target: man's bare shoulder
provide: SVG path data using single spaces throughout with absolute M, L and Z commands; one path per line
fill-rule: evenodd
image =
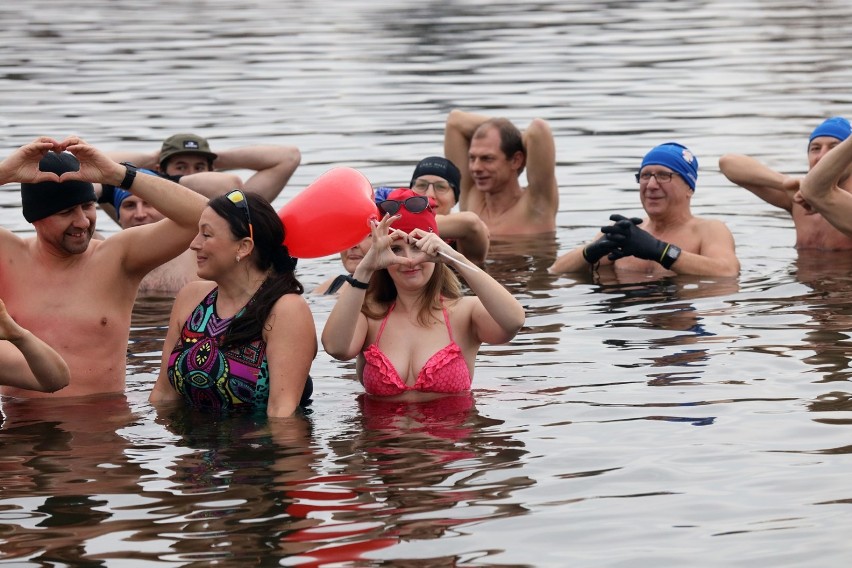
M 691 220 L 686 226 L 698 230 L 712 232 L 719 232 L 730 233 L 730 230 L 725 222 L 718 219 L 712 218 L 699 217 L 695 216 Z

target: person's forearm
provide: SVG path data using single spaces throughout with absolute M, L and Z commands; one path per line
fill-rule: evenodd
M 129 190 L 134 195 L 139 197 L 147 202 L 163 215 L 182 227 L 195 228 L 208 200 L 203 196 L 181 185 L 157 176 L 137 174 Z
M 446 128 L 456 131 L 468 140 L 472 138 L 474 132 L 479 126 L 490 118 L 486 115 L 462 111 L 458 109 L 454 109 L 448 116 Z
M 18 349 L 22 353 L 38 383 L 44 392 L 54 392 L 68 385 L 70 378 L 70 371 L 64 359 L 55 351 L 29 331 L 22 331 L 20 336 L 10 340 Z
M 294 159 L 297 165 L 301 155 L 295 146 L 257 145 L 221 150 L 213 164 L 217 170 L 226 170 L 243 169 L 259 171 L 275 167 L 283 163 L 290 164 Z
M 352 359 L 357 353 L 352 346 L 366 290 L 354 287 L 347 283 L 342 286 L 338 298 L 325 323 L 321 337 L 321 342 L 326 352 L 335 359 L 342 360 Z M 362 269 L 359 265 L 353 276 L 357 281 L 368 283 L 372 273 Z
M 446 215 L 437 215 L 436 219 L 439 233 L 444 240 L 456 240 L 458 250 L 467 258 L 477 264 L 482 264 L 485 260 L 490 246 L 489 231 L 484 222 L 474 212 L 459 212 Z
M 745 155 L 729 154 L 722 156 L 719 160 L 719 168 L 728 180 L 750 191 L 763 200 L 772 205 L 790 211 L 793 203 L 791 194 L 786 188 L 790 180 L 790 176 L 775 171 L 753 158 Z
M 709 257 L 683 251 L 678 258 L 669 269 L 677 274 L 703 276 L 733 277 L 738 275 L 740 270 L 740 265 L 738 260 L 734 257 L 721 258 L 715 257 Z
M 842 190 L 837 185 L 841 177 L 845 175 L 852 161 L 852 137 L 850 137 L 825 154 L 803 179 L 800 185 L 800 190 L 805 199 L 821 213 L 831 195 Z
M 156 171 L 160 169 L 157 160 L 160 151 L 152 152 L 145 152 L 117 151 L 115 152 L 107 152 L 106 155 L 111 159 L 119 163 L 128 162 L 139 168 L 148 169 Z
M 457 251 L 452 251 L 449 255 L 453 258 L 456 271 L 467 283 L 472 292 L 477 296 L 485 309 L 505 334 L 504 341 L 513 338 L 523 325 L 525 320 L 525 313 L 523 308 L 520 304 L 505 287 L 492 278 L 488 273 L 472 264 Z M 503 341 L 494 341 L 498 343 Z
M 582 245 L 562 255 L 548 268 L 548 272 L 552 274 L 569 273 L 584 272 L 589 270 L 591 266 L 584 257 L 583 250 L 586 245 Z M 599 262 L 602 264 L 610 264 L 611 262 L 604 256 Z

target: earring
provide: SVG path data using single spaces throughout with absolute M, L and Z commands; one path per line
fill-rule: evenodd
M 241 259 L 242 258 L 238 255 L 236 255 L 236 262 L 239 263 L 240 263 Z

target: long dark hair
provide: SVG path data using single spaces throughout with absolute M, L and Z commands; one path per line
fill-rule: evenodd
M 304 288 L 295 275 L 296 260 L 289 256 L 287 248 L 283 243 L 285 235 L 285 229 L 278 215 L 266 199 L 251 192 L 244 192 L 249 209 L 253 231 L 254 249 L 246 261 L 253 262 L 259 270 L 271 272 L 241 314 L 232 321 L 222 343 L 221 348 L 250 343 L 260 337 L 273 305 L 282 296 L 289 293 L 304 294 Z M 235 239 L 242 239 L 250 236 L 247 217 L 244 210 L 237 206 L 223 195 L 210 200 L 208 206 L 218 215 L 226 220 Z

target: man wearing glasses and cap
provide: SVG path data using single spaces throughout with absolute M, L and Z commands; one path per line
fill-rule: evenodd
M 810 209 L 795 196 L 799 188 L 800 178 L 789 176 L 773 170 L 751 157 L 737 154 L 725 154 L 719 160 L 720 171 L 732 182 L 750 191 L 768 203 L 786 211 L 791 215 L 796 233 L 795 247 L 799 249 L 836 250 L 852 250 L 852 238 L 836 228 L 820 214 Z M 807 149 L 808 169 L 813 169 L 829 151 L 848 138 L 852 129 L 848 120 L 839 116 L 826 119 L 813 130 L 810 136 Z M 847 191 L 852 190 L 852 179 L 843 179 L 842 186 Z
M 552 273 L 577 272 L 601 265 L 614 264 L 616 272 L 631 272 L 663 277 L 672 273 L 723 277 L 737 276 L 740 266 L 735 251 L 734 239 L 729 229 L 721 221 L 696 217 L 691 213 L 690 202 L 695 190 L 698 173 L 698 160 L 687 147 L 674 142 L 669 142 L 655 147 L 646 154 L 636 175 L 641 203 L 647 215 L 646 219 L 628 218 L 618 214 L 610 216 L 614 224 L 603 227 L 596 240 L 562 255 L 548 270 Z
M 45 136 L 23 146 L 0 162 L 0 184 L 20 182 L 23 216 L 35 229 L 35 237 L 24 237 L 0 227 L 0 294 L 12 317 L 56 350 L 66 361 L 71 373 L 70 385 L 54 394 L 35 393 L 7 387 L 1 393 L 13 396 L 78 396 L 124 392 L 127 348 L 132 311 L 140 282 L 147 272 L 185 251 L 198 230 L 198 222 L 207 200 L 195 192 L 158 176 L 138 174 L 135 167 L 114 162 L 94 147 L 73 136 L 61 142 Z M 159 222 L 121 232 L 103 240 L 93 240 L 97 215 L 93 183 L 110 184 L 124 189 L 156 207 L 165 218 Z

